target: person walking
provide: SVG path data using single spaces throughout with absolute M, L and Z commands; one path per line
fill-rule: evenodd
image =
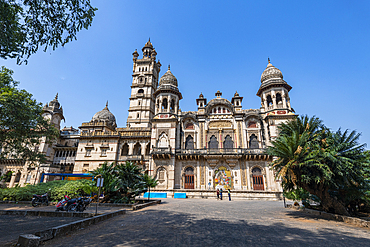
M 223 191 L 221 187 L 220 192 L 220 200 L 222 200 L 222 195 Z
M 229 201 L 231 201 L 231 193 L 230 189 L 228 189 L 228 193 Z
M 218 188 L 217 191 L 217 200 L 219 200 L 220 192 Z

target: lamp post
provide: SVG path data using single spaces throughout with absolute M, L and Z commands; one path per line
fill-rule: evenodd
M 95 177 L 97 180 L 97 186 L 99 189 L 97 200 L 96 209 L 95 215 L 97 215 L 97 211 L 98 207 L 100 194 L 101 192 L 101 188 L 103 185 L 104 177 L 103 179 L 101 174 L 100 174 Z

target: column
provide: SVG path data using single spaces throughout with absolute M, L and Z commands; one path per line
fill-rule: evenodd
M 129 146 L 129 150 L 128 155 L 133 155 L 133 149 L 134 143 L 130 143 L 128 144 Z
M 9 188 L 12 188 L 14 185 L 15 180 L 16 176 L 16 173 L 14 172 L 13 171 L 9 185 Z
M 271 187 L 270 174 L 269 167 L 266 166 L 265 168 L 266 180 L 266 186 L 265 190 L 267 191 L 271 191 L 270 185 Z
M 247 179 L 247 190 L 251 190 L 251 183 L 250 174 L 249 163 L 247 162 L 245 163 L 246 167 Z
M 273 107 L 276 108 L 277 108 L 276 96 L 275 91 L 272 91 L 272 95 L 271 95 L 273 103 Z
M 170 96 L 169 94 L 168 99 L 167 112 L 170 112 L 171 106 L 170 108 L 171 104 L 171 94 Z

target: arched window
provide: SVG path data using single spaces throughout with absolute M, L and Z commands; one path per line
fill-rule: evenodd
M 147 71 L 147 67 L 145 67 L 145 71 Z
M 139 72 L 141 72 L 141 68 L 139 66 Z
M 233 149 L 234 143 L 230 135 L 227 135 L 225 138 L 224 145 L 224 149 Z
M 209 142 L 209 149 L 218 149 L 218 142 L 216 137 L 214 136 L 216 135 L 212 135 Z
M 193 137 L 189 135 L 186 139 L 185 144 L 185 149 L 193 150 L 194 148 L 194 144 Z
M 213 113 L 216 113 L 217 111 L 215 107 L 213 110 Z
M 139 95 L 140 93 L 144 93 L 144 90 L 143 89 L 139 89 L 138 91 Z
M 255 175 L 262 175 L 261 169 L 257 167 L 256 167 L 252 169 L 252 174 Z
M 164 98 L 162 102 L 162 109 L 166 110 L 168 105 L 168 103 L 167 98 Z
M 129 147 L 127 143 L 125 143 L 122 148 L 121 155 L 123 156 L 124 155 L 128 155 L 129 149 Z
M 201 107 L 203 107 L 203 103 L 201 101 L 200 106 Z
M 249 122 L 248 123 L 248 128 L 257 128 L 257 126 L 256 122 L 252 121 L 251 121 Z
M 224 114 L 225 112 L 226 114 L 226 109 L 224 108 L 222 108 Z
M 169 144 L 168 146 L 168 138 L 166 134 L 164 133 L 159 137 L 157 146 L 160 148 L 168 148 Z
M 272 100 L 271 95 L 268 95 L 267 98 L 267 104 L 268 106 L 272 105 Z
M 250 137 L 250 139 L 249 144 L 250 148 L 254 149 L 255 148 L 259 148 L 259 145 L 258 140 L 255 134 L 252 134 Z
M 184 184 L 184 188 L 187 189 L 194 189 L 194 169 L 191 167 L 187 167 L 185 170 Z
M 143 80 L 143 79 L 141 76 L 140 81 L 141 84 Z
M 188 124 L 187 122 L 185 129 L 194 129 L 194 127 L 193 123 L 189 122 Z
M 218 107 L 218 113 L 221 113 L 221 109 L 222 108 Z
M 139 112 L 138 114 L 137 112 L 137 118 L 141 117 L 140 116 Z
M 276 100 L 277 104 L 282 104 L 282 97 L 280 93 L 277 93 L 276 96 Z
M 134 155 L 141 155 L 141 147 L 140 143 L 136 143 L 134 147 L 133 154 Z

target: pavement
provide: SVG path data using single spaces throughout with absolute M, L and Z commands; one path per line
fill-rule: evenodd
M 259 201 L 245 200 L 229 201 L 225 200 L 219 201 L 212 199 L 163 199 L 161 204 L 135 211 L 129 211 L 124 215 L 115 217 L 109 220 L 71 234 L 63 238 L 58 238 L 45 242 L 43 246 L 81 246 L 98 247 L 113 246 L 118 247 L 127 246 L 257 246 L 370 246 L 370 229 L 358 227 L 340 222 L 321 219 L 303 212 L 284 208 L 282 201 Z
M 31 234 L 65 224 L 77 221 L 83 219 L 78 217 L 60 217 L 28 216 L 6 215 L 0 215 L 0 246 L 10 245 L 16 243 L 20 234 Z M 33 207 L 29 204 L 0 204 L 0 210 L 18 210 L 22 211 L 26 210 L 31 211 L 55 211 L 55 206 L 45 206 Z M 98 214 L 102 214 L 119 210 L 121 208 L 113 207 L 105 207 L 99 206 L 98 210 Z M 93 206 L 88 208 L 83 212 L 88 213 L 95 213 L 95 206 Z

